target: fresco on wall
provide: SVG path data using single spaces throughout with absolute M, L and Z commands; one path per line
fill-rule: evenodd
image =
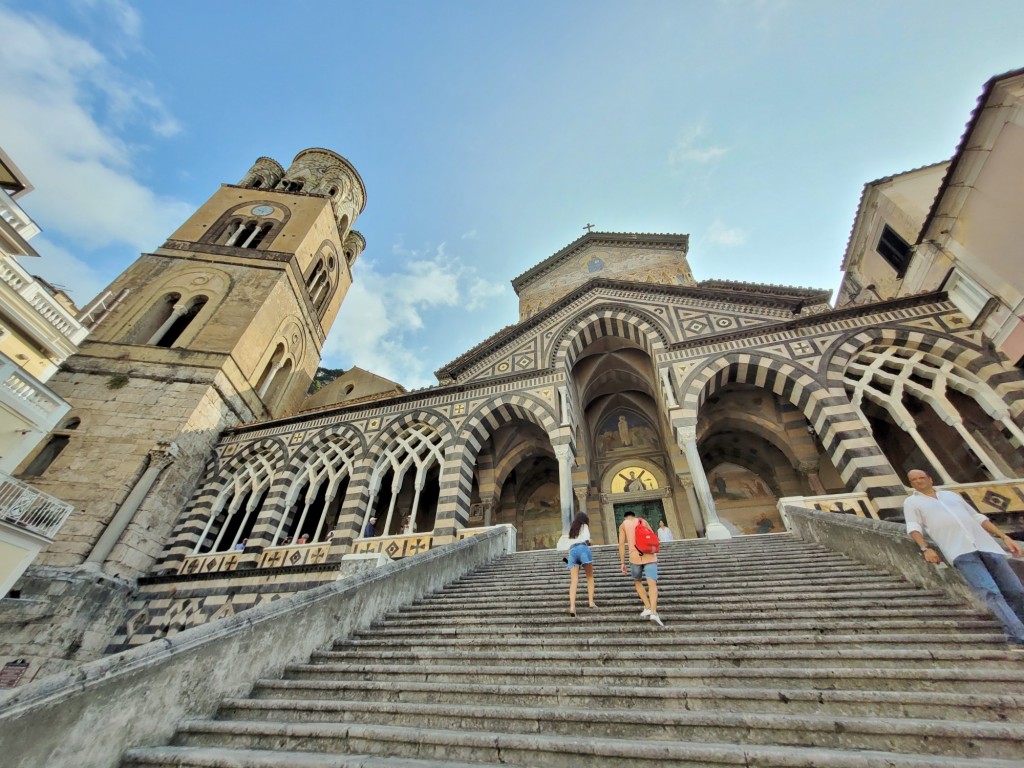
M 747 535 L 784 532 L 785 528 L 776 506 L 777 498 L 765 480 L 752 471 L 731 463 L 721 463 L 708 476 L 718 515 L 731 531 Z
M 658 482 L 651 472 L 639 466 L 630 466 L 619 471 L 612 479 L 610 489 L 612 493 L 631 493 L 635 492 L 653 490 L 658 488 Z
M 619 410 L 606 417 L 597 431 L 595 442 L 598 454 L 602 456 L 614 454 L 618 452 L 630 452 L 658 448 L 660 444 L 657 433 L 649 421 L 636 413 Z
M 544 483 L 531 494 L 524 507 L 522 529 L 518 538 L 518 547 L 519 551 L 554 548 L 562 532 L 558 483 Z

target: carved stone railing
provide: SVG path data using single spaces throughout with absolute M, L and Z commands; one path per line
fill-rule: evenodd
M 0 261 L 0 282 L 5 283 L 27 303 L 26 311 L 32 311 L 72 344 L 79 345 L 89 333 L 88 329 L 76 318 L 74 314 L 56 301 L 47 289 L 22 267 L 17 260 L 3 257 Z
M 450 536 L 434 536 L 432 532 L 415 533 L 410 535 L 384 536 L 354 540 L 352 548 L 353 554 L 383 554 L 392 559 L 399 559 L 427 551 L 434 547 L 476 536 L 501 528 L 513 528 L 507 524 L 485 527 L 462 528 L 456 532 L 454 539 Z
M 186 557 L 178 571 L 179 575 L 199 575 L 211 573 L 234 571 L 243 560 L 243 553 L 239 551 L 229 551 L 190 556 Z
M 307 565 L 318 565 L 326 562 L 331 542 L 319 542 L 273 547 L 266 548 L 261 554 L 258 567 L 266 568 L 293 567 Z
M 408 535 L 382 536 L 365 539 L 358 539 L 353 542 L 352 553 L 357 554 L 376 553 L 383 554 L 392 559 L 399 559 L 428 551 L 434 544 L 434 538 L 432 532 L 424 532 Z M 446 538 L 445 543 L 451 540 Z
M 52 540 L 73 510 L 73 505 L 42 492 L 0 471 L 0 520 L 30 531 Z
M 42 432 L 50 431 L 53 427 L 52 422 L 70 409 L 69 405 L 45 385 L 29 374 L 5 355 L 0 354 L 0 396 L 16 407 L 16 412 L 28 411 L 35 414 Z
M 940 489 L 954 491 L 980 512 L 1001 521 L 1024 524 L 1024 478 L 1015 478 L 971 483 L 950 484 L 936 487 Z M 827 512 L 835 512 L 870 518 L 879 519 L 878 511 L 873 502 L 864 493 L 850 493 L 800 497 L 789 497 L 778 500 L 778 508 L 786 520 L 784 508 L 787 504 Z M 908 496 L 913 491 L 907 489 Z
M 874 519 L 879 519 L 877 508 L 865 493 L 843 493 L 804 497 L 787 497 L 779 499 L 777 506 L 784 522 L 789 526 L 785 510 L 786 504 L 826 512 L 845 514 Z
M 0 189 L 0 217 L 20 235 L 26 241 L 40 233 L 40 228 L 24 211 L 17 202 L 12 199 L 4 190 Z

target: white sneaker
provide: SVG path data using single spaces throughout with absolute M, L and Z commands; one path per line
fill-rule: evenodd
M 641 618 L 647 618 L 653 615 L 652 611 L 648 608 L 644 608 L 640 615 Z
M 661 627 L 665 626 L 663 622 L 660 618 L 658 614 L 652 612 L 649 617 L 651 621 Z

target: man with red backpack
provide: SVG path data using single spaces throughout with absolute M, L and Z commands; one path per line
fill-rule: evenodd
M 631 573 L 636 590 L 644 606 L 641 616 L 664 628 L 664 624 L 657 612 L 658 591 L 657 584 L 658 576 L 657 561 L 658 539 L 645 520 L 636 518 L 634 512 L 626 511 L 618 532 L 618 546 L 621 570 L 623 574 Z M 627 546 L 629 550 L 629 571 L 627 571 L 625 556 Z M 645 529 L 637 536 L 638 528 Z M 646 590 L 643 582 L 646 577 Z

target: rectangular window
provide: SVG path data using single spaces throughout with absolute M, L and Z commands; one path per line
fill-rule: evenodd
M 896 271 L 899 277 L 903 276 L 909 264 L 911 253 L 911 246 L 892 229 L 888 225 L 884 225 L 883 230 L 878 242 L 876 250 Z

